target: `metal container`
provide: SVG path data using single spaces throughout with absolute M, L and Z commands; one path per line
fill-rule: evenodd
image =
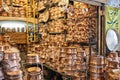
M 11 53 L 4 53 L 4 60 L 19 60 L 20 62 L 20 58 L 18 53 L 14 53 L 10 52 Z
M 28 75 L 27 76 L 27 80 L 42 80 L 42 78 L 41 69 L 38 67 L 31 67 L 27 69 Z
M 96 66 L 90 65 L 89 70 L 91 73 L 99 73 L 97 74 L 102 73 L 104 72 L 104 66 Z
M 40 58 L 38 54 L 27 54 L 26 61 L 27 64 L 31 64 L 40 63 Z
M 22 76 L 23 78 L 22 71 L 20 70 L 16 71 L 8 71 L 6 74 L 6 79 L 4 80 L 23 80 Z
M 11 60 L 6 60 L 8 61 L 3 61 L 3 65 L 5 72 L 10 71 L 15 71 L 19 70 L 21 66 L 20 67 L 19 61 L 15 60 L 9 61 Z
M 108 67 L 114 68 L 117 68 L 119 64 L 117 61 L 108 61 L 108 65 L 107 63 Z
M 20 56 L 20 54 L 19 50 L 15 47 L 11 47 L 11 48 L 4 51 L 4 60 L 16 60 L 20 61 L 21 60 L 19 54 Z
M 3 59 L 3 51 L 0 51 L 0 63 Z
M 69 54 L 77 54 L 77 48 L 75 47 L 67 47 L 66 49 L 66 53 Z
M 0 68 L 0 80 L 4 79 L 4 74 L 1 66 Z
M 92 73 L 90 73 L 90 80 L 104 80 L 104 76 L 100 74 Z
M 105 64 L 105 61 L 103 56 L 95 55 L 97 56 L 91 56 L 90 59 L 90 63 L 91 65 L 95 65 L 98 66 L 96 65 L 100 66 Z

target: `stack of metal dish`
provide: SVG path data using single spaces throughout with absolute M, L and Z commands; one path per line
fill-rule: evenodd
M 11 47 L 11 48 L 4 51 L 3 64 L 4 72 L 6 77 L 4 77 L 8 80 L 21 80 L 22 78 L 22 76 L 20 76 L 20 79 L 13 79 L 11 78 L 17 77 L 23 73 L 20 71 L 20 66 L 21 68 L 19 61 L 20 63 L 21 58 L 20 57 L 20 53 L 18 49 L 14 47 Z M 9 76 L 10 79 L 8 79 Z M 14 73 L 16 74 L 13 74 Z
M 104 66 L 105 62 L 103 61 L 105 61 L 103 56 L 102 56 L 96 55 L 98 56 L 91 56 L 90 59 L 90 65 L 89 69 L 90 75 L 90 80 L 104 80 L 104 68 L 105 64 Z

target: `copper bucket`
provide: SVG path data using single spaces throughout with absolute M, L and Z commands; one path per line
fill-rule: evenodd
M 42 78 L 41 69 L 38 67 L 31 67 L 27 69 L 28 74 L 27 79 L 28 80 L 42 80 Z
M 27 64 L 33 64 L 40 63 L 40 58 L 38 54 L 27 54 L 26 61 Z

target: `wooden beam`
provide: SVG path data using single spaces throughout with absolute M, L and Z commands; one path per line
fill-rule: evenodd
M 84 3 L 93 5 L 98 6 L 102 6 L 102 3 L 97 1 L 87 0 L 69 0 L 72 1 L 83 2 Z

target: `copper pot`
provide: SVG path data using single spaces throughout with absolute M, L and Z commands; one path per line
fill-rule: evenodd
M 100 74 L 92 73 L 90 73 L 90 80 L 104 80 L 104 76 Z
M 82 64 L 81 64 L 77 65 L 79 64 L 75 65 L 77 70 L 86 70 L 87 68 L 86 64 L 84 63 Z
M 19 69 L 20 69 L 21 65 L 20 67 L 19 61 L 15 60 L 10 61 L 9 59 L 8 61 L 4 61 L 3 63 L 4 65 L 5 71 L 15 71 Z
M 11 53 L 4 53 L 4 60 L 19 60 L 20 61 L 21 60 L 19 56 L 19 53 L 15 53 L 9 52 Z
M 23 74 L 22 76 L 22 71 L 20 70 L 16 70 L 18 71 L 8 71 L 6 74 L 6 79 L 4 80 L 24 80 L 22 78 Z
M 28 75 L 27 76 L 27 80 L 41 80 L 42 76 L 41 75 L 41 69 L 38 67 L 31 67 L 27 69 Z
M 118 53 L 116 52 L 110 52 L 108 56 L 110 58 L 114 60 L 118 55 Z
M 103 73 L 104 71 L 104 66 L 96 66 L 90 65 L 89 70 L 91 73 Z
M 108 65 L 107 63 L 108 67 L 117 68 L 118 64 L 119 65 L 117 61 L 108 61 Z
M 105 64 L 104 57 L 102 56 L 97 55 L 95 56 L 91 56 L 90 59 L 90 64 L 92 65 L 96 65 L 100 66 Z
M 38 54 L 27 54 L 26 61 L 27 64 L 31 64 L 40 63 L 40 58 Z
M 77 54 L 77 48 L 75 47 L 67 47 L 66 49 L 66 53 L 69 54 Z

